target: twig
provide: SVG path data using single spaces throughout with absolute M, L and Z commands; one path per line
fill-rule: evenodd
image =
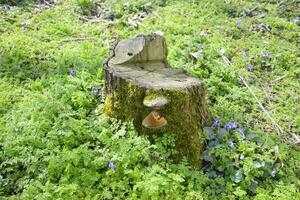
M 154 11 L 152 13 L 157 17 L 161 19 L 162 20 L 164 20 L 159 14 Z
M 250 92 L 255 99 L 259 105 L 260 107 L 271 121 L 276 129 L 278 134 L 280 135 L 284 133 L 283 129 L 279 126 L 279 125 L 271 116 L 264 107 L 257 97 L 253 91 L 249 86 L 246 81 L 242 76 L 238 74 L 238 75 L 244 84 Z M 291 133 L 291 135 L 295 140 L 295 144 L 300 144 L 300 137 L 293 133 Z M 273 82 L 280 80 L 284 78 L 289 75 L 284 75 L 286 76 L 278 77 L 280 78 L 274 80 Z M 230 65 L 231 67 L 231 62 Z
M 45 0 L 44 2 L 43 0 L 43 3 L 49 6 L 53 6 L 54 5 Z
M 255 6 L 254 8 L 249 11 L 249 13 L 251 13 L 257 9 L 258 7 L 259 6 Z
M 231 66 L 232 65 L 230 61 L 227 57 L 222 54 L 221 55 L 225 63 L 229 66 Z
M 139 28 L 137 27 L 142 26 L 144 25 L 137 20 L 134 20 L 130 18 L 128 18 L 127 22 L 135 28 Z
M 264 107 L 253 91 L 249 86 L 245 80 L 240 74 L 239 76 L 240 78 L 244 84 L 250 92 L 257 102 L 262 110 L 263 110 L 266 115 L 271 121 L 275 127 L 277 131 L 278 134 L 280 135 L 284 133 L 282 129 L 270 115 Z
M 287 73 L 286 75 L 284 75 L 275 79 L 274 80 L 269 83 L 272 84 L 273 84 L 289 76 Z
M 293 136 L 295 140 L 295 144 L 300 144 L 300 140 L 299 136 L 295 135 L 297 134 L 292 133 L 291 135 Z
M 81 17 L 78 18 L 84 21 L 87 21 L 95 23 L 103 22 L 108 23 L 114 23 L 112 21 L 101 19 L 96 19 L 98 18 L 92 19 Z
M 283 134 L 284 132 L 280 126 L 278 124 L 271 116 L 264 107 L 253 91 L 249 86 L 246 81 L 242 76 L 238 74 L 239 78 L 241 79 L 243 83 L 247 88 L 250 92 L 260 107 L 269 119 L 270 119 L 276 130 L 279 135 Z M 228 66 L 232 66 L 231 62 L 229 60 L 224 54 L 220 54 L 222 57 L 224 61 Z
M 17 1 L 13 0 L 10 0 L 16 5 L 19 3 Z
M 72 15 L 78 17 L 80 20 L 85 21 L 96 23 L 103 22 L 108 23 L 110 24 L 114 22 L 112 21 L 98 18 L 88 18 L 81 15 L 79 15 L 72 13 Z
M 286 50 L 290 51 L 299 52 L 299 50 L 295 49 L 294 49 L 283 47 L 280 48 Z M 284 39 L 286 39 L 285 37 Z
M 59 42 L 59 44 L 62 44 L 67 42 L 78 41 L 85 41 L 86 40 L 95 41 L 98 39 L 96 38 L 73 38 L 69 39 L 66 39 Z

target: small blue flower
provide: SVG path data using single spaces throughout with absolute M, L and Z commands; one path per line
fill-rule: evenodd
M 232 122 L 234 123 L 228 122 L 226 122 L 224 126 L 224 128 L 229 130 L 232 129 L 236 129 L 237 127 L 236 121 Z
M 254 68 L 252 64 L 248 64 L 246 67 L 249 72 L 253 72 L 254 70 Z
M 235 145 L 231 139 L 228 141 L 228 143 L 230 148 L 232 149 L 236 146 Z
M 220 124 L 220 120 L 218 119 L 214 119 L 211 127 L 218 127 Z
M 69 74 L 71 77 L 75 77 L 76 73 L 74 69 L 71 69 L 69 73 Z
M 115 165 L 112 161 L 109 161 L 108 166 L 110 169 L 115 170 L 116 166 Z
M 96 96 L 99 96 L 101 92 L 101 89 L 99 87 L 95 86 L 93 86 L 92 89 L 92 94 Z
M 246 50 L 242 50 L 242 54 L 245 58 L 246 57 L 248 56 L 248 52 Z
M 204 49 L 205 47 L 205 45 L 204 44 L 200 44 L 199 47 L 200 49 Z
M 245 136 L 245 134 L 243 129 L 239 128 L 237 128 L 237 130 L 244 138 Z
M 264 59 L 269 59 L 271 55 L 271 52 L 267 52 L 261 51 L 261 54 Z

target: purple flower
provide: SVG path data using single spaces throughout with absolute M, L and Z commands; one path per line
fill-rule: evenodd
M 232 129 L 236 129 L 237 127 L 236 121 L 232 122 L 234 123 L 228 122 L 226 122 L 224 126 L 224 128 L 229 130 Z
M 230 148 L 232 149 L 236 146 L 235 145 L 231 139 L 228 141 L 228 143 Z
M 246 67 L 249 72 L 253 72 L 254 70 L 254 68 L 252 64 L 248 64 Z
M 116 166 L 115 165 L 112 161 L 109 161 L 108 166 L 110 169 L 115 170 Z
M 76 73 L 74 69 L 71 69 L 69 73 L 69 74 L 71 77 L 75 77 Z
M 92 89 L 92 94 L 96 96 L 99 96 L 101 92 L 101 89 L 99 87 L 95 86 L 93 86 Z
M 248 56 L 248 52 L 246 50 L 242 50 L 242 54 L 245 58 L 246 57 Z
M 218 127 L 220 124 L 220 120 L 218 119 L 214 119 L 211 127 Z
M 237 131 L 244 137 L 245 137 L 244 130 L 240 128 L 237 128 Z
M 271 55 L 271 52 L 267 52 L 261 51 L 261 54 L 264 59 L 269 59 Z

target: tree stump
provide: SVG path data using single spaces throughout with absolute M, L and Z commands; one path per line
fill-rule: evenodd
M 110 56 L 104 64 L 105 80 L 105 89 L 106 97 L 104 111 L 109 116 L 125 121 L 132 120 L 137 131 L 141 134 L 147 134 L 151 140 L 153 134 L 159 135 L 166 134 L 175 136 L 175 147 L 176 153 L 172 154 L 175 162 L 179 162 L 185 156 L 192 167 L 197 167 L 201 166 L 201 161 L 200 154 L 203 148 L 199 135 L 205 125 L 210 124 L 211 120 L 205 96 L 205 86 L 199 79 L 185 74 L 183 70 L 175 69 L 171 68 L 167 61 L 167 49 L 165 40 L 162 34 L 154 33 L 148 35 L 140 35 L 132 39 L 122 41 L 115 45 L 110 52 Z

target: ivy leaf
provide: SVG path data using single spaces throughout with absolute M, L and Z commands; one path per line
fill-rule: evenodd
M 245 137 L 249 140 L 252 140 L 260 137 L 257 135 L 259 134 L 253 133 L 249 134 Z
M 259 162 L 255 161 L 254 164 L 255 168 L 260 168 L 265 166 L 265 162 Z
M 216 158 L 215 157 L 210 155 L 209 152 L 210 151 L 205 150 L 207 151 L 204 151 L 202 155 L 202 159 L 208 162 L 212 162 L 216 160 Z
M 220 141 L 227 141 L 227 136 L 228 138 L 229 133 L 226 129 L 222 128 L 218 131 L 217 136 Z
M 219 141 L 215 139 L 212 140 L 208 142 L 208 147 L 214 147 L 218 145 L 219 143 Z
M 258 145 L 262 145 L 264 143 L 261 139 L 259 135 L 255 133 L 252 133 L 246 136 L 246 137 L 248 140 L 256 142 Z
M 252 192 L 253 193 L 255 193 L 256 189 L 258 185 L 256 181 L 251 181 L 251 183 L 248 188 L 248 190 Z
M 215 138 L 216 136 L 212 128 L 210 127 L 204 127 L 203 130 L 203 134 L 204 134 L 206 138 L 210 140 Z
M 237 170 L 232 180 L 236 183 L 238 183 L 242 181 L 243 180 L 244 180 L 243 170 L 242 169 L 238 169 L 240 170 Z

